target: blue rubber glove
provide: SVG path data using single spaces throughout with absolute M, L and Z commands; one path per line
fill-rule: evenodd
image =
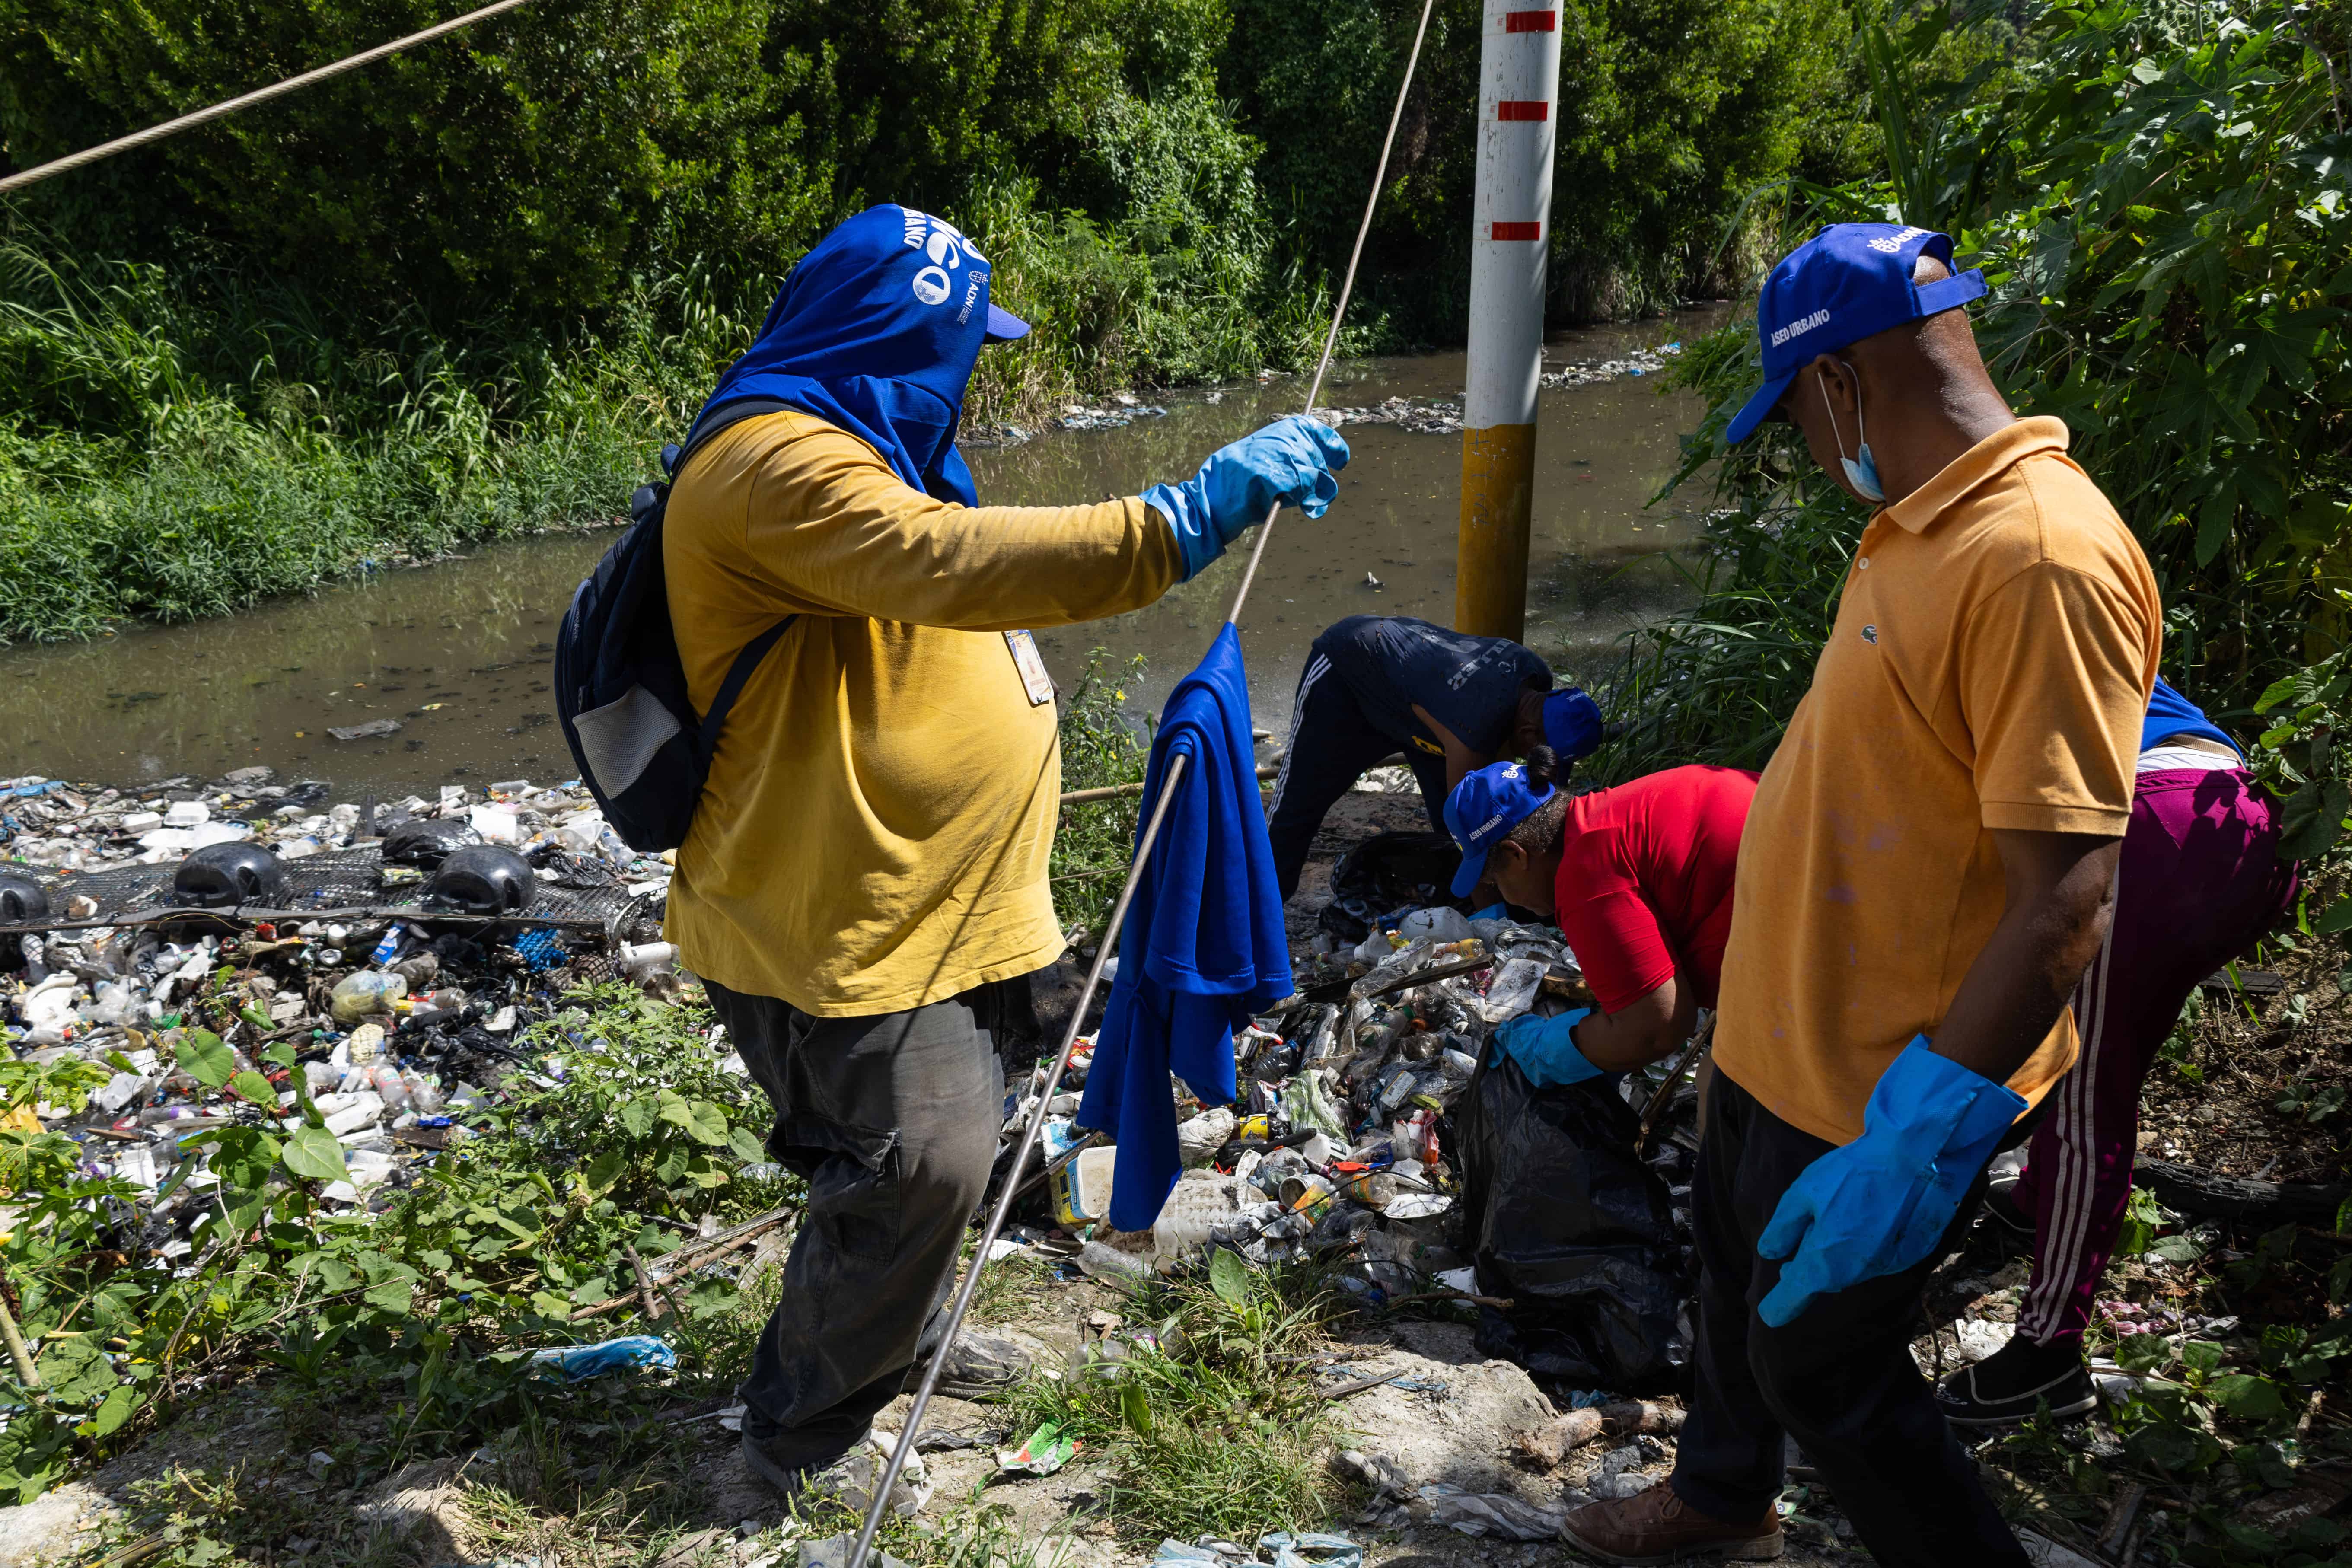
M 1815 1159 L 1787 1189 L 1756 1247 L 1762 1258 L 1788 1260 L 1758 1310 L 1767 1324 L 1781 1327 L 1799 1316 L 1815 1297 L 1911 1268 L 1930 1254 L 1953 1220 L 1962 1199 L 2013 1121 L 2028 1108 L 2021 1096 L 1935 1052 L 1925 1035 L 1916 1036 L 1880 1078 L 1865 1107 L 1864 1135 Z
M 1350 451 L 1337 432 L 1317 421 L 1296 416 L 1283 418 L 1211 454 L 1193 479 L 1181 485 L 1155 485 L 1142 498 L 1167 519 L 1181 546 L 1187 581 L 1213 562 L 1245 529 L 1262 523 L 1276 502 L 1297 506 L 1309 517 L 1321 517 L 1338 492 L 1332 473 L 1347 465 Z
M 1591 1009 L 1575 1009 L 1546 1019 L 1530 1014 L 1508 1020 L 1496 1029 L 1492 1039 L 1516 1061 L 1533 1087 L 1570 1086 L 1602 1076 L 1602 1070 L 1593 1066 L 1573 1043 L 1572 1027 L 1590 1015 Z

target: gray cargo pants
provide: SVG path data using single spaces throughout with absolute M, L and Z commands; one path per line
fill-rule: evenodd
M 730 1040 L 776 1110 L 768 1152 L 807 1182 L 807 1209 L 784 1266 L 782 1299 L 760 1337 L 750 1375 L 737 1389 L 747 1406 L 743 1429 L 783 1466 L 822 1466 L 854 1447 L 928 1345 L 927 1324 L 951 1282 L 962 1233 L 986 1186 L 998 1147 L 1004 1083 L 993 1037 L 1004 993 L 994 985 L 908 1011 L 859 1017 L 814 1017 L 776 998 L 740 994 L 706 980 L 706 990 Z

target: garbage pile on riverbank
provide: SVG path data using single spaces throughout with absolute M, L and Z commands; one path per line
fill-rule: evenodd
M 514 1042 L 568 991 L 620 974 L 661 985 L 675 954 L 655 938 L 669 868 L 621 844 L 583 788 L 445 786 L 435 800 L 327 804 L 324 784 L 275 784 L 268 769 L 248 768 L 202 787 L 188 780 L 148 791 L 79 790 L 48 779 L 13 781 L 5 822 L 16 864 L 0 871 L 0 973 L 8 976 L 7 1033 L 18 1060 L 45 1070 L 76 1060 L 108 1072 L 80 1116 L 38 1118 L 83 1143 L 85 1174 L 119 1177 L 142 1193 L 170 1192 L 152 1215 L 151 1243 L 171 1256 L 192 1247 L 173 1227 L 201 1222 L 205 1144 L 225 1126 L 278 1123 L 299 1138 L 312 1109 L 325 1135 L 317 1165 L 339 1169 L 324 1197 L 359 1205 L 409 1163 L 464 1134 L 458 1119 L 520 1055 Z

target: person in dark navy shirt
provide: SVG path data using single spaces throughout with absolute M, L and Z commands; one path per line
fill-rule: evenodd
M 1554 689 L 1554 674 L 1538 657 L 1514 640 L 1460 633 L 1412 617 L 1349 616 L 1315 639 L 1296 694 L 1290 735 L 1274 796 L 1269 830 L 1282 894 L 1295 893 L 1312 840 L 1327 812 L 1367 770 L 1401 750 L 1414 771 L 1432 825 L 1444 833 L 1443 805 L 1454 784 L 1479 766 L 1547 744 L 1566 763 L 1589 755 L 1605 736 L 1600 710 L 1591 696 L 1572 686 Z

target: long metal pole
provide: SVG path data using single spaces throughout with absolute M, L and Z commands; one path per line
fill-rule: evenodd
M 1559 77 L 1559 0 L 1486 0 L 1483 41 L 1457 561 L 1455 627 L 1465 632 L 1518 639 L 1524 636 L 1534 458 Z
M 123 152 L 157 142 L 189 129 L 361 67 L 395 52 L 419 45 L 525 4 L 528 0 L 498 0 L 492 4 L 422 31 L 215 105 L 0 179 L 0 195 L 79 168 Z
M 946 1363 L 955 1337 L 976 1293 L 980 1275 L 1021 1191 L 1027 1162 L 1043 1129 L 1046 1106 L 1066 1067 L 1100 978 L 1112 954 L 1143 866 L 1160 833 L 1190 758 L 1181 752 L 1171 759 L 1158 798 L 1138 840 L 1134 859 L 1110 914 L 1103 940 L 1083 985 L 1049 1077 L 1026 1123 L 1001 1192 L 956 1298 L 845 1567 L 863 1568 Z M 1425 0 L 1377 165 L 1374 180 L 1303 412 L 1311 414 L 1330 363 L 1428 25 L 1434 0 Z M 1269 509 L 1249 556 L 1226 624 L 1237 626 L 1278 507 Z
M 845 1568 L 861 1568 L 887 1509 L 890 1493 L 901 1474 L 950 1352 L 953 1339 L 969 1310 L 989 1254 L 1023 1188 L 1022 1177 L 1046 1116 L 1046 1109 L 1068 1064 L 1093 995 L 1110 958 L 1143 867 L 1177 793 L 1191 756 L 1181 752 L 1171 757 L 1159 796 L 1139 841 L 1135 859 L 1111 911 L 1106 933 L 1088 973 L 1050 1073 L 1024 1127 L 1012 1164 L 904 1424 Z

